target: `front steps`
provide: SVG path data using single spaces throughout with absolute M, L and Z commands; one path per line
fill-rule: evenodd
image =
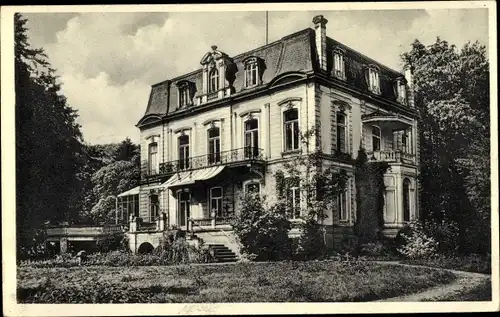
M 232 251 L 229 248 L 222 244 L 208 244 L 209 248 L 214 251 L 213 252 L 216 262 L 235 262 L 238 260 L 238 256 Z

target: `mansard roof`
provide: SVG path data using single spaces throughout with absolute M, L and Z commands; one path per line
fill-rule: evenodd
M 283 77 L 289 74 L 303 75 L 317 73 L 321 73 L 315 46 L 315 30 L 308 28 L 284 37 L 272 43 L 238 55 L 232 58 L 238 70 L 233 85 L 235 89 L 233 96 L 248 90 L 244 86 L 244 62 L 249 57 L 257 57 L 263 61 L 265 68 L 262 77 L 263 86 L 271 84 L 279 77 Z M 333 65 L 333 51 L 339 49 L 344 55 L 346 78 L 346 84 L 355 88 L 368 91 L 365 75 L 365 67 L 371 64 L 378 66 L 380 71 L 381 93 L 383 98 L 395 101 L 396 97 L 393 88 L 393 83 L 396 78 L 403 76 L 403 74 L 391 69 L 332 39 L 327 36 L 327 72 L 331 73 Z M 152 86 L 149 102 L 143 118 L 154 114 L 163 116 L 176 111 L 178 96 L 177 82 L 188 81 L 193 83 L 197 91 L 195 95 L 201 94 L 202 80 L 202 68 L 191 72 L 156 84 Z M 202 64 L 206 57 L 208 53 L 202 59 Z

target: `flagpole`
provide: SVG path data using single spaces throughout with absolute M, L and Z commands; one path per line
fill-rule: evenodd
M 267 46 L 268 42 L 268 11 L 266 11 L 266 43 L 265 43 Z

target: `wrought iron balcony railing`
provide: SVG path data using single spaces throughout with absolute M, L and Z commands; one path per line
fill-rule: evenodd
M 220 165 L 224 165 L 241 162 L 258 162 L 263 161 L 263 150 L 259 148 L 249 147 L 212 153 L 199 156 L 197 156 L 161 163 L 160 166 L 159 174 L 168 174 L 182 171 L 202 168 Z

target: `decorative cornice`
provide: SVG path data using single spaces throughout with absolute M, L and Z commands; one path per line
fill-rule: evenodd
M 243 117 L 252 113 L 260 113 L 261 111 L 261 109 L 250 109 L 252 110 L 247 110 L 243 112 L 242 112 L 238 115 L 241 117 Z

